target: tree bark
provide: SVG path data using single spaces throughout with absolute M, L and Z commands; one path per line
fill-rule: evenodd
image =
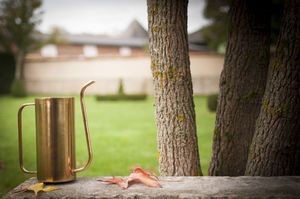
M 187 34 L 187 0 L 148 0 L 148 16 L 151 63 L 151 68 L 153 77 L 155 96 L 156 119 L 158 138 L 158 148 L 160 156 L 159 161 L 161 175 L 183 176 L 190 175 L 202 175 L 199 157 L 195 116 L 191 75 L 190 71 L 189 52 Z
M 23 51 L 21 50 L 17 51 L 19 52 L 14 53 L 15 55 L 14 54 L 16 65 L 15 76 L 15 80 L 24 80 L 24 63 L 25 55 Z
M 270 34 L 270 25 L 269 1 L 247 0 L 243 1 L 237 0 L 233 0 L 229 13 L 229 35 L 225 57 L 225 61 L 220 80 L 220 92 L 213 141 L 213 153 L 209 170 L 209 175 L 224 176 L 222 175 L 235 176 L 244 175 L 248 153 L 255 127 L 255 122 L 258 116 L 265 87 L 269 60 Z
M 268 81 L 255 131 L 247 165 L 246 175 L 260 175 L 264 176 L 289 175 L 300 175 L 300 66 L 299 62 L 300 58 L 300 1 L 296 0 L 287 0 L 285 3 L 284 17 L 283 15 L 281 30 L 278 41 L 274 58 L 270 65 Z

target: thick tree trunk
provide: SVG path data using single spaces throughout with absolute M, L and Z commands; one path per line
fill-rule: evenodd
M 269 9 L 269 1 L 247 0 L 243 1 L 237 0 L 233 0 L 230 11 L 230 18 L 229 37 L 225 57 L 224 68 L 221 75 L 220 84 L 220 90 L 216 122 L 213 141 L 213 153 L 208 175 L 226 175 L 233 176 L 244 175 L 248 153 L 255 127 L 255 122 L 258 116 L 265 87 L 269 60 L 270 34 L 269 26 L 270 22 Z
M 153 76 L 155 95 L 156 118 L 158 135 L 158 147 L 160 155 L 159 161 L 160 165 L 160 175 L 202 175 L 199 158 L 196 127 L 192 85 L 190 69 L 188 41 L 187 38 L 187 0 L 148 0 L 148 16 L 150 45 L 151 63 L 151 68 Z
M 252 143 L 246 170 L 246 175 L 260 175 L 264 176 L 285 175 L 300 175 L 300 61 L 300 0 L 286 0 L 285 7 L 281 30 L 278 41 L 274 58 L 270 65 L 269 75 L 266 89 L 259 117 L 257 121 L 256 128 Z

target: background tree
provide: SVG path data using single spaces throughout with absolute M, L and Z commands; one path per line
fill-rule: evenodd
M 247 165 L 246 175 L 260 175 L 264 176 L 283 175 L 300 175 L 300 85 L 300 1 L 296 0 L 287 0 L 285 3 L 285 9 L 282 24 L 282 26 L 277 45 L 275 55 L 270 65 L 267 84 L 260 113 L 255 131 Z
M 233 176 L 244 175 L 248 153 L 255 127 L 255 122 L 258 116 L 265 87 L 269 60 L 270 36 L 270 15 L 269 11 L 270 1 L 248 0 L 243 1 L 237 0 L 233 0 L 229 13 L 229 34 L 224 66 L 220 80 L 220 90 L 216 121 L 213 140 L 213 153 L 208 175 L 226 175 Z
M 211 22 L 207 25 L 201 28 L 201 33 L 204 40 L 208 45 L 211 50 L 217 51 L 221 46 L 225 46 L 227 39 L 228 27 L 228 23 L 229 19 L 228 14 L 229 9 L 231 0 L 206 0 L 206 5 L 203 12 L 204 17 L 210 21 Z
M 0 44 L 2 48 L 9 52 L 13 53 L 16 63 L 15 76 L 15 80 L 13 84 L 12 90 L 13 94 L 18 95 L 24 95 L 25 93 L 23 82 L 24 80 L 24 60 L 27 53 L 31 50 L 35 48 L 37 43 L 32 34 L 34 31 L 36 26 L 40 21 L 41 12 L 38 11 L 42 4 L 41 0 L 2 0 L 0 3 Z
M 201 33 L 203 38 L 208 45 L 212 50 L 222 52 L 223 47 L 225 47 L 227 42 L 228 26 L 229 20 L 228 13 L 232 0 L 206 0 L 206 5 L 204 9 L 204 17 L 209 20 L 209 24 L 201 28 Z M 283 0 L 271 0 L 270 8 L 271 14 L 271 41 L 272 47 L 275 46 L 279 32 L 280 24 L 281 19 L 282 15 Z
M 158 135 L 158 142 L 160 170 L 160 175 L 202 175 L 199 158 L 194 106 L 192 85 L 190 69 L 188 40 L 187 39 L 187 10 L 188 0 L 176 0 L 172 1 L 166 0 L 148 0 L 148 16 L 151 63 L 155 94 L 155 99 L 156 119 Z
M 46 38 L 44 38 L 44 43 L 47 44 L 68 44 L 69 41 L 68 41 L 67 37 L 70 33 L 62 27 L 58 26 L 52 26 L 49 32 L 49 36 Z

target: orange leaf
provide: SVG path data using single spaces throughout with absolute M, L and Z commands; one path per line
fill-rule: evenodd
M 128 183 L 127 180 L 125 180 L 121 178 L 112 177 L 114 178 L 110 179 L 102 180 L 97 180 L 97 181 L 110 183 L 115 184 L 116 184 L 122 188 L 125 189 L 128 187 Z
M 150 172 L 145 170 L 140 167 L 135 167 L 133 171 L 135 172 L 133 173 L 139 173 L 145 176 L 147 176 L 152 179 L 155 180 L 159 181 L 157 180 L 159 180 L 157 176 L 156 176 Z
M 119 185 L 120 187 L 124 189 L 128 188 L 129 185 L 136 183 L 141 183 L 149 187 L 161 187 L 158 177 L 157 177 L 151 173 L 145 170 L 140 167 L 135 167 L 133 170 L 133 171 L 128 178 L 118 178 L 114 177 L 110 179 L 102 180 L 97 180 L 97 181 L 110 183 Z
M 145 175 L 145 173 L 137 172 L 139 173 L 132 173 L 129 177 L 127 181 L 129 182 L 127 183 L 135 182 L 139 182 L 147 186 L 152 187 L 161 187 L 160 182 L 159 184 L 158 180 L 148 175 Z

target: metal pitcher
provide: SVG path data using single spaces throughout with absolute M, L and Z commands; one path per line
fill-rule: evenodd
M 83 86 L 80 93 L 80 99 L 83 119 L 87 145 L 88 149 L 88 159 L 85 165 L 79 168 L 76 168 L 75 150 L 75 124 L 74 97 L 54 97 L 36 98 L 34 103 L 28 103 L 24 104 L 19 108 L 18 115 L 18 125 L 19 147 L 19 162 L 21 170 L 25 173 L 32 174 L 37 174 L 38 181 L 43 182 L 55 183 L 72 181 L 76 179 L 76 173 L 85 170 L 90 164 L 92 160 L 92 151 L 89 131 L 85 105 L 84 102 L 84 93 L 86 88 L 96 81 L 90 81 Z M 30 171 L 26 169 L 23 164 L 22 132 L 22 112 L 24 108 L 30 106 L 35 106 L 36 131 L 37 171 Z

